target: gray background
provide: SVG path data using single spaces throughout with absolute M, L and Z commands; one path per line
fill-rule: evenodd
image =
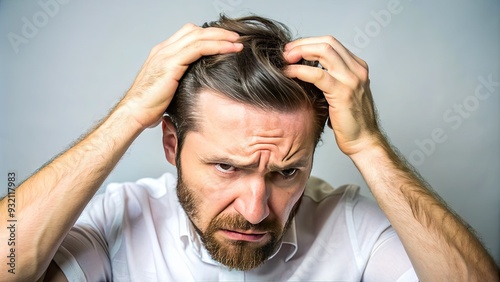
M 447 202 L 454 209 L 475 228 L 496 260 L 500 262 L 500 176 L 499 99 L 500 1 L 413 1 L 409 0 L 347 1 L 320 0 L 308 1 L 231 0 L 187 1 L 117 1 L 47 0 L 38 1 L 4 0 L 0 2 L 0 154 L 1 196 L 6 194 L 7 172 L 16 172 L 18 179 L 23 179 L 67 147 L 105 115 L 127 90 L 152 47 L 166 38 L 187 22 L 198 24 L 215 19 L 220 12 L 233 16 L 253 13 L 274 18 L 288 24 L 298 36 L 333 35 L 370 64 L 371 84 L 383 127 L 391 140 Z M 143 133 L 131 147 L 106 182 L 128 181 L 147 176 L 156 177 L 166 171 L 174 171 L 164 159 L 161 143 L 161 131 L 158 126 Z M 335 186 L 345 183 L 358 183 L 366 196 L 370 192 L 350 160 L 339 152 L 331 132 L 326 132 L 322 146 L 317 151 L 313 174 L 326 179 Z M 496 82 L 485 87 L 480 80 L 492 80 Z M 481 100 L 474 96 L 476 89 L 483 95 Z

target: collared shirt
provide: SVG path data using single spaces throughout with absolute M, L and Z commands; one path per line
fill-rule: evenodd
M 56 253 L 54 260 L 65 274 L 69 281 L 304 281 L 418 281 L 410 262 L 399 239 L 384 215 L 374 202 L 359 195 L 359 188 L 353 185 L 346 185 L 335 189 L 317 178 L 311 178 L 307 185 L 299 211 L 274 254 L 263 265 L 248 271 L 230 270 L 211 258 L 179 203 L 176 194 L 176 177 L 168 173 L 157 179 L 146 178 L 133 183 L 110 184 L 104 193 L 97 195 L 89 204 Z

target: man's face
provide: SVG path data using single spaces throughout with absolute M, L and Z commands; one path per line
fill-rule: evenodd
M 311 169 L 314 150 L 313 117 L 312 111 L 306 110 L 284 113 L 266 111 L 236 102 L 212 92 L 206 91 L 201 93 L 198 102 L 199 131 L 186 133 L 178 169 L 179 180 L 177 190 L 181 204 L 200 235 L 205 246 L 212 258 L 229 267 L 241 270 L 248 270 L 256 267 L 265 261 L 272 253 L 280 242 L 287 227 L 298 208 Z

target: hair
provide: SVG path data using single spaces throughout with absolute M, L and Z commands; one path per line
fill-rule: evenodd
M 211 90 L 226 96 L 232 100 L 270 111 L 290 112 L 308 107 L 314 111 L 315 146 L 319 141 L 328 117 L 328 104 L 322 92 L 313 84 L 290 78 L 284 74 L 284 70 L 288 63 L 284 59 L 283 53 L 285 44 L 292 41 L 290 30 L 282 23 L 269 19 L 257 16 L 250 16 L 239 18 L 231 18 L 221 15 L 218 21 L 204 23 L 203 27 L 217 27 L 236 32 L 240 35 L 239 42 L 243 43 L 243 50 L 237 53 L 221 54 L 202 57 L 190 65 L 180 81 L 176 92 L 166 112 L 171 119 L 176 129 L 179 153 L 187 132 L 197 130 L 197 112 L 196 107 L 198 94 L 204 90 Z M 302 60 L 298 63 L 317 67 L 317 62 Z

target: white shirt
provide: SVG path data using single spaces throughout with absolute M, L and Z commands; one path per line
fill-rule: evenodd
M 165 174 L 157 179 L 145 178 L 134 183 L 110 184 L 104 193 L 97 195 L 89 204 L 58 250 L 54 259 L 70 281 L 271 281 L 418 281 L 410 262 L 399 239 L 381 210 L 370 200 L 359 195 L 359 187 L 347 185 L 335 189 L 317 178 L 310 178 L 298 213 L 286 234 L 279 249 L 262 265 L 249 271 L 230 270 L 211 259 L 179 203 L 176 194 L 176 176 Z

